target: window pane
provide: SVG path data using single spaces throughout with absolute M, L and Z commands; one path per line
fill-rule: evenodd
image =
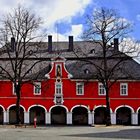
M 77 94 L 79 95 L 83 95 L 84 93 L 84 87 L 83 83 L 80 84 L 79 82 L 77 85 Z
M 104 86 L 100 83 L 99 86 L 99 95 L 105 95 L 106 94 Z
M 36 94 L 40 94 L 41 92 L 41 84 L 39 83 L 35 83 L 34 88 L 34 93 Z
M 121 95 L 127 95 L 128 94 L 127 91 L 128 93 L 127 84 L 121 84 L 121 88 L 120 86 L 121 90 L 120 88 Z
M 56 84 L 56 94 L 62 94 L 62 85 L 60 84 Z

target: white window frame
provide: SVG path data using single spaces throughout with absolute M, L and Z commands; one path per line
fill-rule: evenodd
M 55 94 L 60 95 L 62 95 L 63 91 L 63 87 L 62 82 L 56 82 L 55 85 Z M 58 87 L 57 88 L 58 84 L 60 86 L 60 92 L 58 92 L 59 90 L 57 89 Z
M 34 95 L 41 95 L 41 86 L 41 82 L 34 82 Z M 36 90 L 37 87 L 35 86 L 39 85 L 40 86 L 39 89 L 40 87 L 40 92 L 37 93 Z
M 98 95 L 103 96 L 107 95 L 106 94 L 106 91 L 102 83 L 98 83 Z
M 76 85 L 76 95 L 84 95 L 84 83 L 82 82 L 77 82 Z M 81 93 L 79 92 L 80 90 L 79 91 L 79 86 L 82 86 L 81 91 Z
M 128 96 L 128 83 L 120 83 L 120 95 L 123 96 Z M 125 93 L 126 94 L 123 93 L 124 91 Z M 124 88 L 124 86 L 125 86 L 125 87 Z
M 16 95 L 14 84 L 13 82 L 12 86 L 13 85 L 12 89 L 14 90 L 12 91 L 14 96 L 15 95 Z

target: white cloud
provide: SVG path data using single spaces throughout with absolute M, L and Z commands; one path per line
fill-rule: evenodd
M 80 17 L 85 12 L 85 8 L 93 1 L 91 0 L 9 0 L 1 0 L 0 3 L 1 7 L 0 12 L 1 14 L 5 14 L 5 12 L 9 12 L 12 10 L 10 9 L 16 8 L 19 3 L 25 7 L 30 9 L 38 15 L 43 19 L 44 23 L 42 27 L 43 29 L 47 29 L 49 33 L 51 33 L 49 32 L 55 33 L 55 27 L 54 27 L 57 22 L 59 23 L 64 22 L 69 23 L 67 24 L 72 24 L 72 17 L 79 15 Z M 71 25 L 72 27 L 70 33 L 71 33 L 77 36 L 81 33 L 82 25 Z
M 73 37 L 74 35 L 74 40 L 80 40 L 80 35 L 82 34 L 83 30 L 83 25 L 81 24 L 77 25 L 72 25 L 71 27 L 71 31 L 67 32 L 64 34 L 57 33 L 55 32 L 51 32 L 51 34 L 53 37 L 53 41 L 68 41 L 68 36 L 72 35 Z
M 82 34 L 83 30 L 83 25 L 81 24 L 77 25 L 72 25 L 72 29 L 71 32 L 70 32 L 66 34 L 75 36 L 75 40 L 80 40 L 80 35 Z

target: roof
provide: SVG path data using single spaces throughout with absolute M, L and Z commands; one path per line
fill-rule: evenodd
M 87 41 L 89 42 L 81 41 L 76 41 L 78 42 L 74 42 L 74 50 L 70 52 L 68 48 L 69 44 L 68 42 L 53 42 L 52 47 L 52 51 L 48 53 L 48 43 L 44 42 L 39 45 L 39 47 L 34 46 L 35 44 L 34 42 L 30 43 L 30 47 L 29 51 L 36 52 L 31 54 L 24 63 L 22 73 L 24 74 L 29 67 L 34 63 L 37 63 L 31 71 L 29 71 L 26 77 L 27 78 L 40 79 L 44 79 L 46 74 L 50 71 L 51 63 L 51 59 L 57 57 L 61 57 L 66 58 L 66 67 L 67 71 L 73 75 L 72 79 L 97 79 L 97 74 L 98 72 L 94 64 L 101 66 L 102 66 L 102 51 L 101 47 L 98 42 L 93 42 Z M 117 77 L 120 79 L 135 79 L 139 80 L 140 78 L 140 65 L 131 58 L 124 54 L 118 51 L 119 53 L 114 52 L 114 48 L 110 48 L 107 53 L 108 59 L 108 65 L 110 68 L 114 66 L 119 60 L 123 58 L 128 58 L 122 63 L 120 63 L 119 68 L 113 73 L 112 77 L 116 78 Z M 10 73 L 12 73 L 11 66 L 9 62 L 9 59 L 6 59 L 7 55 L 5 51 L 2 52 L 0 59 L 0 64 L 4 66 L 9 69 Z M 14 59 L 15 55 L 12 55 L 13 59 Z M 4 50 L 3 47 L 2 50 Z

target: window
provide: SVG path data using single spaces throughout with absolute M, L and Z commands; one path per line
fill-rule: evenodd
M 61 77 L 62 75 L 62 71 L 61 66 L 62 65 L 58 64 L 56 66 L 56 77 Z
M 99 95 L 106 95 L 106 92 L 104 87 L 102 83 L 99 83 L 98 88 L 99 91 L 98 92 Z
M 79 95 L 84 95 L 84 83 L 77 83 L 76 86 L 76 94 Z
M 34 94 L 36 95 L 40 95 L 41 93 L 41 83 L 39 82 L 35 82 L 34 85 Z
M 85 69 L 84 72 L 85 74 L 89 74 L 91 72 L 87 69 Z
M 16 95 L 16 90 L 13 82 L 13 95 Z
M 62 94 L 62 83 L 60 82 L 58 83 L 56 83 L 55 88 L 55 93 L 58 94 Z
M 125 95 L 123 96 L 128 95 L 128 84 L 126 83 L 121 83 L 120 86 L 120 95 Z

